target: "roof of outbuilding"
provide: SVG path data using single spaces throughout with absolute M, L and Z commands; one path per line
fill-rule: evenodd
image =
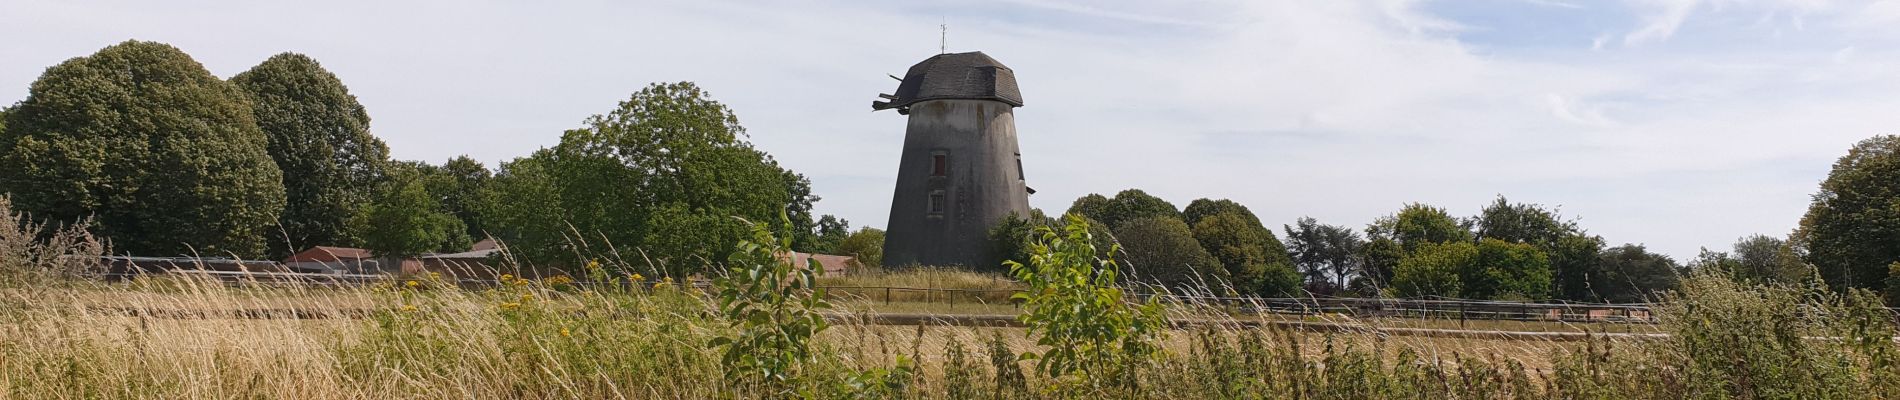
M 316 246 L 293 255 L 288 258 L 283 262 L 329 261 L 336 261 L 340 259 L 365 259 L 373 257 L 372 253 L 366 249 L 323 246 Z
M 1019 107 L 1024 104 L 1011 69 L 981 52 L 938 54 L 911 67 L 890 101 L 873 102 L 874 111 L 892 108 L 902 109 L 920 101 L 947 99 L 995 100 Z

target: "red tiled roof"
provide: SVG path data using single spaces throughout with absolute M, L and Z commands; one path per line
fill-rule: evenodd
M 373 254 L 368 250 L 356 248 L 316 246 L 290 256 L 282 261 L 287 263 L 296 262 L 331 262 L 343 260 L 356 260 L 373 258 Z

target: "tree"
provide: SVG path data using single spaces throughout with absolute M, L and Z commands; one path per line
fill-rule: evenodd
M 793 249 L 802 249 L 813 252 L 821 252 L 825 246 L 835 245 L 835 243 L 823 243 L 824 227 L 819 225 L 819 221 L 814 220 L 812 212 L 814 203 L 820 200 L 819 196 L 812 194 L 809 179 L 802 175 L 789 170 L 783 170 L 781 178 L 784 182 L 789 201 L 785 206 L 785 213 L 790 224 L 789 228 L 792 232 Z
M 1680 280 L 1675 261 L 1666 256 L 1649 252 L 1642 245 L 1626 244 L 1603 250 L 1601 257 L 1601 272 L 1591 278 L 1592 285 L 1601 300 L 1620 303 L 1653 301 L 1661 292 L 1677 288 Z
M 1249 223 L 1264 227 L 1255 214 L 1246 207 L 1236 202 L 1226 199 L 1215 200 L 1203 198 L 1192 201 L 1182 212 L 1183 220 L 1192 226 L 1209 217 L 1222 214 L 1233 214 L 1247 218 Z
M 1397 266 L 1407 255 L 1402 247 L 1395 241 L 1390 238 L 1382 237 L 1372 237 L 1361 249 L 1360 259 L 1362 263 L 1359 283 L 1353 287 L 1366 293 L 1378 293 L 1378 289 L 1386 286 L 1391 282 Z
M 884 231 L 868 227 L 862 227 L 845 238 L 838 246 L 838 253 L 855 257 L 858 263 L 863 267 L 880 268 L 884 238 Z
M 1564 220 L 1559 213 L 1536 204 L 1512 203 L 1500 195 L 1492 204 L 1484 208 L 1476 219 L 1476 237 L 1534 245 L 1550 258 L 1555 296 L 1570 300 L 1587 300 L 1593 298 L 1589 293 L 1587 278 L 1597 268 L 1598 253 L 1603 247 L 1603 239 L 1584 233 L 1573 220 Z
M 441 166 L 434 169 L 431 179 L 431 193 L 436 196 L 444 209 L 467 225 L 466 236 L 475 239 L 485 239 L 488 235 L 488 227 L 481 219 L 479 210 L 482 196 L 485 192 L 485 187 L 493 178 L 493 172 L 481 163 L 466 155 L 450 158 Z
M 1019 218 L 1014 214 L 1010 214 L 991 228 L 988 234 L 990 253 L 994 259 L 974 268 L 979 271 L 1004 271 L 1006 262 L 1014 262 L 1020 264 L 1029 264 L 1029 251 L 1034 239 L 1033 235 L 1037 226 L 1043 226 L 1030 219 Z
M 1125 255 L 1126 266 L 1136 273 L 1132 277 L 1139 280 L 1163 285 L 1173 289 L 1211 288 L 1232 282 L 1225 269 L 1198 244 L 1188 226 L 1179 219 L 1167 216 L 1149 216 L 1124 222 L 1122 226 L 1114 231 Z
M 28 97 L 8 113 L 5 132 L 0 134 L 0 192 L 8 192 L 18 208 L 45 221 L 73 221 L 92 216 L 94 233 L 113 239 L 114 250 L 141 255 L 262 256 L 266 234 L 276 224 L 285 202 L 282 174 L 266 151 L 267 142 L 242 91 L 212 75 L 189 56 L 172 46 L 153 42 L 128 41 L 52 66 L 31 86 Z
M 1797 231 L 1795 241 L 1807 249 L 1807 260 L 1818 269 L 1824 281 L 1837 290 L 1860 288 L 1879 290 L 1885 285 L 1890 264 L 1900 260 L 1900 207 L 1894 206 L 1900 203 L 1900 136 L 1882 135 L 1859 142 L 1834 164 L 1832 170 L 1812 198 L 1812 202 Z
M 1287 247 L 1291 255 L 1292 264 L 1314 285 L 1315 292 L 1329 293 L 1346 287 L 1354 276 L 1362 270 L 1360 255 L 1365 243 L 1354 230 L 1341 226 L 1319 224 L 1314 218 L 1304 217 L 1297 221 L 1297 226 L 1282 226 L 1288 235 Z
M 705 260 L 725 260 L 746 233 L 731 223 L 733 216 L 768 225 L 776 232 L 799 230 L 801 222 L 786 223 L 789 215 L 807 207 L 799 202 L 816 200 L 813 196 L 791 193 L 795 177 L 744 139 L 745 132 L 731 110 L 690 82 L 654 84 L 634 94 L 609 113 L 587 118 L 585 127 L 566 131 L 559 145 L 535 156 L 534 169 L 551 179 L 554 221 L 564 224 L 553 236 L 540 229 L 514 231 L 530 234 L 503 238 L 517 243 L 517 247 L 568 248 L 569 252 L 540 254 L 528 261 L 559 264 L 564 257 L 607 258 L 639 253 L 643 259 L 678 273 L 697 273 Z M 504 207 L 500 210 L 524 211 L 536 217 L 548 217 L 545 211 Z M 684 244 L 706 233 L 717 237 L 690 247 Z M 522 216 L 500 216 L 506 220 L 523 220 Z M 541 190 L 529 184 L 522 189 Z
M 1485 239 L 1477 243 L 1475 260 L 1459 271 L 1463 297 L 1478 299 L 1542 300 L 1547 298 L 1551 281 L 1548 257 L 1541 250 L 1529 244 L 1508 242 L 1497 239 Z
M 370 118 L 365 109 L 334 74 L 326 70 L 315 60 L 301 54 L 281 53 L 230 79 L 249 99 L 258 126 L 265 135 L 269 155 L 282 172 L 286 202 L 277 220 L 281 231 L 273 233 L 268 244 L 274 256 L 281 256 L 315 245 L 351 245 L 357 240 L 349 235 L 348 221 L 372 200 L 374 190 L 384 178 L 388 154 L 387 146 L 369 132 Z
M 850 234 L 849 221 L 827 214 L 822 216 L 816 223 L 815 230 L 816 234 L 811 245 L 807 251 L 821 253 L 836 253 L 839 244 Z
M 1415 252 L 1418 247 L 1430 243 L 1466 242 L 1471 241 L 1471 234 L 1466 225 L 1448 214 L 1444 209 L 1417 203 L 1412 203 L 1405 206 L 1395 214 L 1379 218 L 1367 228 L 1367 235 L 1375 240 L 1379 238 L 1387 238 L 1394 241 L 1407 253 Z
M 466 250 L 469 245 L 462 222 L 441 209 L 441 205 L 428 192 L 418 172 L 404 171 L 391 175 L 391 180 L 382 186 L 370 205 L 365 208 L 351 220 L 366 249 L 383 258 L 406 258 L 433 252 Z
M 574 240 L 569 240 L 568 213 L 564 210 L 561 189 L 550 166 L 554 162 L 551 150 L 544 149 L 525 157 L 501 164 L 489 183 L 483 186 L 477 207 L 478 220 L 486 226 L 487 233 L 508 243 L 509 256 L 530 262 L 543 262 L 573 255 L 576 251 Z
M 1758 284 L 1797 283 L 1808 283 L 1814 276 L 1813 267 L 1803 262 L 1797 248 L 1783 239 L 1757 234 L 1738 239 L 1732 248 L 1732 252 L 1720 252 L 1703 249 L 1696 259 L 1689 263 L 1689 270 L 1714 270 L 1739 282 Z
M 1550 247 L 1545 250 L 1550 260 L 1556 295 L 1564 300 L 1585 301 L 1599 298 L 1593 293 L 1590 281 L 1592 276 L 1600 273 L 1601 268 L 1599 254 L 1606 245 L 1604 240 L 1599 236 L 1577 233 L 1562 236 Z
M 1463 295 L 1464 290 L 1460 272 L 1476 262 L 1478 255 L 1477 246 L 1467 242 L 1452 242 L 1440 244 L 1428 243 L 1421 246 L 1395 266 L 1391 284 L 1394 294 L 1400 297 L 1422 297 L 1426 296 L 1447 297 L 1455 297 Z
M 1272 231 L 1262 226 L 1243 208 L 1218 214 L 1201 216 L 1192 226 L 1193 235 L 1197 242 L 1224 267 L 1236 286 L 1242 293 L 1275 296 L 1287 295 L 1299 292 L 1299 278 L 1283 245 L 1272 235 Z
M 1174 205 L 1162 199 L 1150 195 L 1138 189 L 1127 189 L 1104 201 L 1100 195 L 1091 194 L 1080 199 L 1071 208 L 1071 213 L 1077 213 L 1106 224 L 1112 230 L 1118 229 L 1122 223 L 1148 217 L 1159 216 L 1181 219 L 1181 213 Z

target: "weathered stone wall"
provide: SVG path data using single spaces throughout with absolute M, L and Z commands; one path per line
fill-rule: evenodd
M 884 253 L 884 265 L 978 266 L 990 261 L 987 231 L 1012 212 L 1023 218 L 1030 215 L 1027 194 L 1018 160 L 1019 151 L 1011 104 L 991 100 L 932 100 L 913 104 L 909 109 L 909 119 L 887 231 Z M 943 190 L 945 202 L 942 213 L 931 213 L 929 206 L 931 192 Z M 945 155 L 945 176 L 933 176 L 934 155 Z

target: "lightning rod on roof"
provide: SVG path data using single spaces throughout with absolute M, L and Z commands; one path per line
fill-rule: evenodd
M 947 54 L 947 17 L 944 17 L 943 21 L 940 25 L 940 54 Z

